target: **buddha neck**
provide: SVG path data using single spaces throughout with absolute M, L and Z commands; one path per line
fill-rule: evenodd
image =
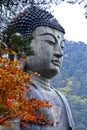
M 44 89 L 50 89 L 50 80 L 44 78 L 40 76 L 38 76 L 32 75 L 31 78 L 31 80 L 33 83 L 34 84 L 37 86 L 38 86 Z

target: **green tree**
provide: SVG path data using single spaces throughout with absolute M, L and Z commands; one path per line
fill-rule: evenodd
M 30 45 L 31 41 L 33 38 L 33 36 L 31 36 L 28 40 L 24 39 L 22 35 L 20 33 L 16 33 L 16 31 L 12 28 L 8 27 L 4 30 L 3 30 L 2 34 L 3 36 L 2 40 L 8 47 L 9 48 L 11 49 L 8 51 L 12 51 L 13 50 L 15 52 L 18 59 L 22 57 L 22 58 L 26 58 L 26 56 L 34 55 L 34 53 L 33 49 Z M 12 57 L 12 54 L 9 52 L 10 53 L 10 57 Z

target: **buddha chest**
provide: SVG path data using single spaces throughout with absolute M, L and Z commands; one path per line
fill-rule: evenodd
M 32 128 L 29 130 L 68 130 L 67 127 L 68 129 L 68 124 L 66 111 L 64 105 L 64 103 L 63 103 L 61 98 L 55 90 L 51 88 L 42 88 L 39 86 L 34 86 L 36 85 L 32 86 L 31 87 L 31 93 L 30 91 L 27 95 L 27 98 L 36 98 L 40 100 L 45 100 L 49 102 L 52 106 L 51 108 L 42 108 L 40 112 L 45 115 L 47 119 L 52 121 L 53 122 L 53 126 L 49 126 L 45 128 L 45 126 L 39 126 L 33 125 L 29 128 Z M 20 129 L 23 130 L 28 130 L 26 129 Z M 38 129 L 35 129 L 36 128 Z

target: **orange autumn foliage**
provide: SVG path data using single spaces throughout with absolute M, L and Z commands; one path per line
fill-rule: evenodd
M 3 58 L 1 55 L 0 60 L 0 125 L 5 126 L 9 126 L 9 124 L 8 122 L 14 119 L 19 119 L 22 125 L 27 126 L 27 123 L 32 123 L 40 125 L 46 125 L 47 121 L 46 117 L 43 115 L 38 113 L 38 109 L 39 111 L 41 107 L 45 107 L 49 108 L 50 107 L 49 103 L 45 101 L 41 101 L 37 99 L 33 99 L 29 100 L 25 99 L 24 96 L 26 93 L 32 91 L 29 88 L 29 84 L 31 84 L 30 79 L 31 74 L 27 74 L 22 70 L 24 69 L 20 68 L 20 63 L 16 61 L 11 61 L 11 60 L 7 58 Z

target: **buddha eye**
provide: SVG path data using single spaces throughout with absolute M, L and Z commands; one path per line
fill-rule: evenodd
M 47 33 L 45 34 L 44 34 L 40 36 L 42 41 L 43 41 L 49 44 L 50 45 L 54 46 L 56 43 L 55 37 L 51 34 Z
M 54 46 L 56 43 L 52 41 L 48 40 L 45 40 L 49 45 Z

